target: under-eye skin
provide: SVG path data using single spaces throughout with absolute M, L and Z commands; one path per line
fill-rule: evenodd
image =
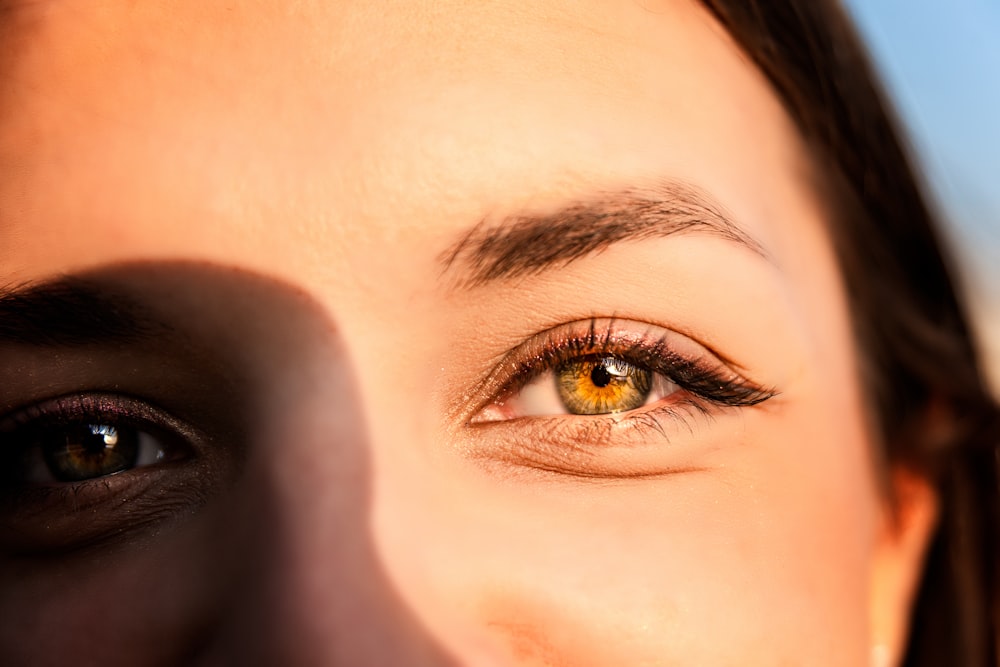
M 0 418 L 0 545 L 16 548 L 75 546 L 152 522 L 194 500 L 188 490 L 176 497 L 164 492 L 196 457 L 193 442 L 200 436 L 192 429 L 158 408 L 131 397 L 105 394 L 78 394 L 51 399 L 25 407 Z M 49 528 L 43 536 L 37 528 L 43 524 Z
M 697 420 L 757 406 L 778 393 L 750 379 L 730 361 L 684 334 L 647 323 L 607 318 L 568 323 L 540 333 L 508 353 L 481 386 L 481 392 L 489 396 L 468 421 L 479 435 L 477 441 L 491 441 L 476 452 L 491 457 L 497 446 L 505 449 L 502 458 L 527 458 L 526 465 L 575 474 L 605 475 L 589 469 L 594 460 L 618 447 L 647 444 L 651 433 L 669 441 L 675 432 L 697 437 Z

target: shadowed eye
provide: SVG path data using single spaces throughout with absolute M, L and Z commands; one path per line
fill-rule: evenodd
M 208 435 L 143 399 L 117 394 L 85 393 L 53 398 L 29 405 L 0 419 L 0 553 L 57 553 L 130 535 L 202 506 L 210 495 L 220 488 L 229 458 L 212 455 Z
M 167 447 L 151 434 L 129 425 L 115 425 L 108 423 L 91 423 L 43 428 L 40 433 L 30 435 L 23 444 L 22 474 L 25 481 L 38 483 L 51 482 L 77 482 L 123 472 L 140 466 L 151 465 L 166 459 L 168 455 Z
M 163 418 L 148 407 L 122 397 L 86 395 L 59 399 L 26 409 L 5 421 L 0 429 L 1 451 L 4 460 L 2 477 L 9 484 L 20 485 L 72 484 L 123 473 L 134 469 L 183 458 L 190 452 L 171 431 Z

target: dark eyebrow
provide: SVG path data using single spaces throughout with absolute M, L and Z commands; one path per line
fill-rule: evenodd
M 135 302 L 119 294 L 112 294 L 98 286 L 82 280 L 68 278 L 34 285 L 0 287 L 0 343 L 11 343 L 40 347 L 122 344 L 147 339 L 165 330 L 165 326 L 150 315 Z
M 667 183 L 649 190 L 625 190 L 574 203 L 557 211 L 541 215 L 514 215 L 495 222 L 483 220 L 439 257 L 446 273 L 458 266 L 467 276 L 458 280 L 462 286 L 475 287 L 498 280 L 537 274 L 549 269 L 564 266 L 587 255 L 599 252 L 616 243 L 689 233 L 709 234 L 743 246 L 766 259 L 767 255 L 762 245 L 739 227 L 722 207 L 700 190 L 682 183 Z

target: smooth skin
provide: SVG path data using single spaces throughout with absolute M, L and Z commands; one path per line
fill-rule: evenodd
M 110 525 L 95 544 L 27 558 L 9 544 L 0 554 L 0 653 L 40 664 L 145 664 L 556 665 L 860 665 L 901 660 L 910 604 L 934 518 L 934 494 L 917 478 L 895 470 L 901 506 L 890 507 L 856 362 L 847 306 L 805 146 L 763 77 L 702 8 L 685 1 L 203 2 L 134 3 L 63 0 L 3 3 L 0 28 L 0 286 L 35 285 L 80 274 L 140 302 L 175 331 L 156 346 L 45 349 L 0 343 L 0 413 L 93 388 L 141 397 L 211 434 L 188 459 L 122 473 L 150 485 L 96 504 L 86 520 Z M 509 351 L 558 325 L 612 317 L 625 332 L 671 331 L 715 354 L 777 395 L 759 405 L 662 417 L 659 431 L 618 432 L 600 443 L 559 442 L 525 453 L 556 422 L 527 417 L 479 424 L 474 416 L 503 400 L 484 382 Z M 472 228 L 512 216 L 544 215 L 612 191 L 660 192 L 669 183 L 684 183 L 711 198 L 760 249 L 698 232 L 629 240 L 529 274 L 476 283 L 469 261 L 441 261 Z M 172 499 L 171 512 L 123 512 L 149 494 Z M 58 533 L 59 505 L 38 511 Z

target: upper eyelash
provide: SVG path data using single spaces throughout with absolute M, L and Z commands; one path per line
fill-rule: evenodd
M 567 335 L 552 331 L 533 347 L 530 355 L 515 362 L 513 370 L 499 393 L 506 395 L 514 394 L 540 375 L 566 361 L 591 357 L 612 356 L 663 375 L 692 395 L 717 405 L 743 407 L 756 405 L 775 396 L 776 392 L 750 381 L 720 361 L 709 368 L 707 364 L 681 355 L 669 346 L 664 335 L 654 341 L 646 337 L 615 333 L 615 321 L 610 319 L 605 327 L 597 327 L 598 319 L 592 318 L 584 334 L 571 333 Z
M 38 424 L 50 425 L 69 424 L 83 420 L 92 419 L 136 420 L 146 416 L 139 417 L 134 409 L 123 409 L 123 403 L 131 403 L 129 399 L 98 394 L 81 393 L 57 397 L 32 404 L 8 414 L 0 418 L 0 437 L 16 430 Z

